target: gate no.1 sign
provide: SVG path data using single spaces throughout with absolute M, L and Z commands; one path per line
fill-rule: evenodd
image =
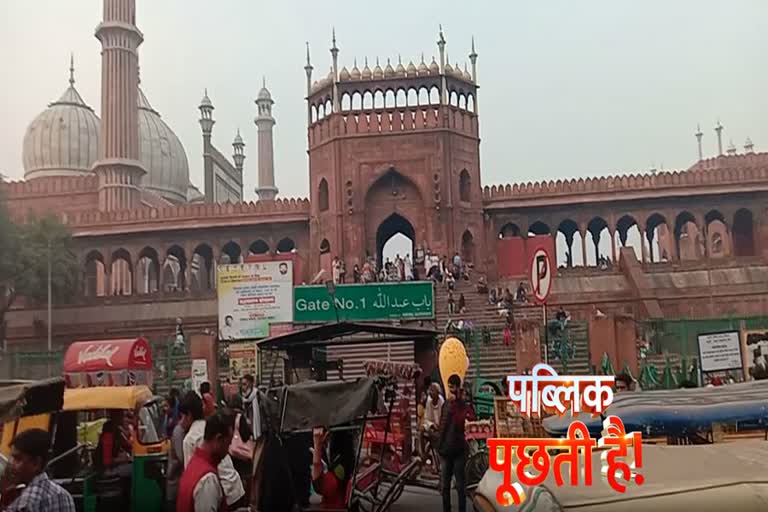
M 333 322 L 337 317 L 343 321 L 371 321 L 425 319 L 434 319 L 434 295 L 432 282 L 403 282 L 405 283 L 338 285 L 335 290 L 335 304 L 325 286 L 299 286 L 294 288 L 294 322 L 300 323 Z

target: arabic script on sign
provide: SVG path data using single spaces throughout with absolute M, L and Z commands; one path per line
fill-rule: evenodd
M 562 465 L 568 465 L 567 480 L 569 485 L 576 486 L 581 478 L 584 485 L 592 485 L 592 451 L 601 451 L 601 475 L 611 488 L 620 493 L 626 492 L 628 483 L 642 484 L 645 478 L 635 470 L 642 468 L 642 441 L 640 432 L 626 433 L 623 423 L 619 417 L 608 415 L 603 422 L 603 429 L 599 440 L 592 437 L 585 423 L 576 420 L 571 423 L 565 438 L 498 438 L 488 439 L 490 469 L 503 473 L 503 479 L 496 492 L 496 500 L 501 506 L 520 505 L 526 498 L 524 486 L 532 487 L 542 485 L 552 470 L 557 487 L 565 484 Z M 602 414 L 613 401 L 614 376 L 558 376 L 554 369 L 545 364 L 537 364 L 529 376 L 511 376 L 507 377 L 509 398 L 518 405 L 519 413 L 524 416 L 539 416 L 543 411 L 563 416 L 568 411 L 575 415 L 581 413 Z
M 119 350 L 119 347 L 109 344 L 104 345 L 91 345 L 80 351 L 78 355 L 78 364 L 84 364 L 90 362 L 102 360 L 104 361 L 106 366 L 113 367 L 112 359 Z

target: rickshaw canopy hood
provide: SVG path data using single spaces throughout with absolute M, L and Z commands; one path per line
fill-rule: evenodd
M 62 409 L 65 383 L 63 378 L 54 378 L 40 381 L 0 381 L 0 423 L 8 422 L 20 417 L 49 413 Z
M 151 370 L 153 366 L 149 344 L 145 338 L 140 338 L 96 341 L 82 341 L 72 343 L 65 354 L 64 363 L 64 373 L 74 373 L 134 369 Z
M 105 387 L 66 389 L 64 393 L 63 411 L 70 411 L 99 410 L 105 409 L 120 410 L 132 410 L 142 405 L 154 397 L 149 387 L 145 386 Z
M 329 428 L 362 421 L 375 405 L 377 392 L 375 379 L 362 378 L 352 382 L 309 382 L 269 389 L 265 409 L 270 423 L 281 433 L 287 433 L 307 430 L 317 426 L 321 426 Z

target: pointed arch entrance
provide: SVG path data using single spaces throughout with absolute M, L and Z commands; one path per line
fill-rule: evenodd
M 376 252 L 377 262 L 384 262 L 387 255 L 385 257 L 385 246 L 398 235 L 402 235 L 411 242 L 407 245 L 407 252 L 400 255 L 404 258 L 405 254 L 410 254 L 413 258 L 416 237 L 415 230 L 412 224 L 404 217 L 397 213 L 393 213 L 380 224 L 376 232 Z
M 399 252 L 402 258 L 409 253 L 412 260 L 416 257 L 415 247 L 426 241 L 426 220 L 423 196 L 416 183 L 393 167 L 389 167 L 374 181 L 366 192 L 364 204 L 365 225 L 364 230 L 365 250 L 366 256 L 374 257 L 379 265 L 384 261 L 384 246 L 397 235 L 402 235 L 391 241 L 391 245 L 396 248 L 393 256 Z

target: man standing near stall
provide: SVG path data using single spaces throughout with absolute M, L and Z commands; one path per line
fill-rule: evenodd
M 438 433 L 438 452 L 441 457 L 441 480 L 443 512 L 451 512 L 451 481 L 455 478 L 459 503 L 458 508 L 459 512 L 466 512 L 466 496 L 464 471 L 466 458 L 465 421 L 474 421 L 475 415 L 471 405 L 464 400 L 464 392 L 461 379 L 457 374 L 453 374 L 448 378 L 449 396 L 442 408 Z

